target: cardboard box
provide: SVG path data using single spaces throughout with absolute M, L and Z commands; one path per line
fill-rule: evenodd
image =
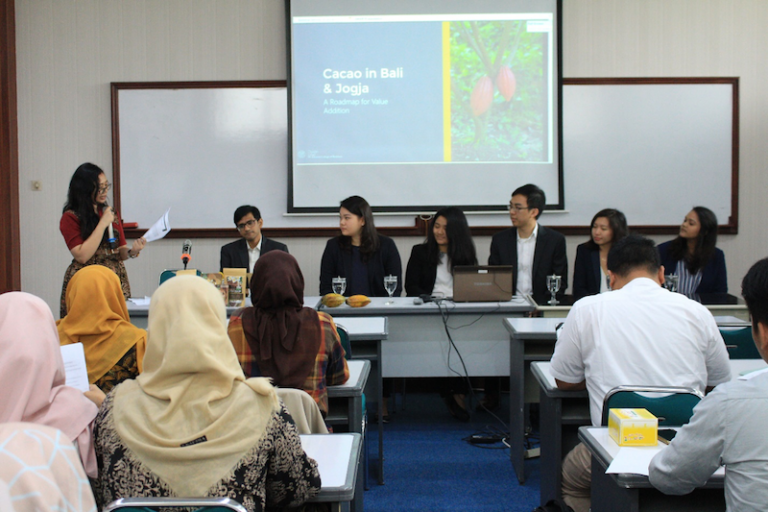
M 608 421 L 609 435 L 615 442 L 621 446 L 656 446 L 658 443 L 658 419 L 644 408 L 631 409 L 626 407 L 620 409 L 610 409 Z

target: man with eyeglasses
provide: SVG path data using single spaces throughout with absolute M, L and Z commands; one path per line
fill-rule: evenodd
M 220 270 L 227 268 L 245 268 L 251 273 L 256 262 L 261 255 L 273 250 L 289 251 L 286 245 L 262 236 L 261 231 L 263 220 L 257 207 L 249 205 L 244 205 L 237 208 L 234 214 L 234 222 L 242 239 L 222 246 L 220 260 Z
M 488 264 L 513 266 L 513 289 L 516 295 L 530 294 L 537 303 L 545 305 L 550 296 L 547 287 L 547 275 L 561 275 L 561 286 L 556 296 L 561 297 L 567 287 L 567 262 L 565 237 L 561 234 L 538 224 L 537 220 L 546 205 L 546 199 L 544 191 L 534 184 L 527 184 L 514 190 L 509 205 L 509 212 L 513 227 L 496 234 L 492 239 Z M 478 406 L 478 410 L 486 409 L 491 410 L 498 408 L 500 395 L 500 378 L 485 378 L 485 395 Z

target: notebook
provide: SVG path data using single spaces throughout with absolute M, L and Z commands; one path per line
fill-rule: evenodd
M 453 270 L 453 302 L 499 302 L 511 300 L 513 293 L 513 266 L 456 266 Z

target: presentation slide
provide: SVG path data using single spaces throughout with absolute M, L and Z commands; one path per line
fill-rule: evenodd
M 512 189 L 529 181 L 539 184 L 547 193 L 550 204 L 560 204 L 560 191 L 556 13 L 555 2 L 482 2 L 469 12 L 430 13 L 399 2 L 381 4 L 394 9 L 385 13 L 369 12 L 350 2 L 293 2 L 290 17 L 291 51 L 291 147 L 290 194 L 293 212 L 333 209 L 342 198 L 355 194 L 364 196 L 378 211 L 426 211 L 448 203 L 471 209 L 502 210 Z M 373 10 L 370 2 L 359 3 Z M 509 13 L 509 4 L 519 9 Z M 490 12 L 476 12 L 479 6 Z

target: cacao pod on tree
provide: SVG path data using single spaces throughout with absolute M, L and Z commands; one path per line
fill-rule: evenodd
M 514 94 L 516 87 L 516 79 L 510 68 L 506 66 L 501 66 L 496 79 L 496 84 L 499 90 L 499 91 L 506 101 L 510 101 Z
M 490 77 L 486 76 L 482 76 L 477 82 L 470 96 L 470 105 L 474 116 L 476 117 L 481 115 L 487 111 L 491 104 L 493 99 L 493 83 Z

